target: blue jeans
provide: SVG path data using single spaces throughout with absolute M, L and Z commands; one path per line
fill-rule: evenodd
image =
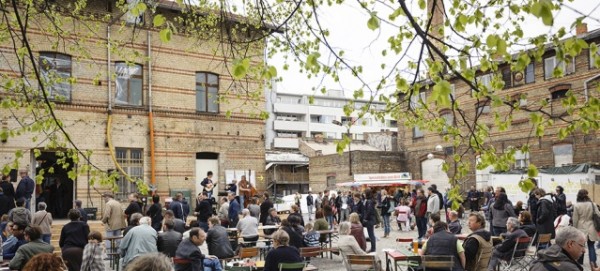
M 240 208 L 243 209 L 244 209 L 244 195 L 240 195 L 238 196 L 239 200 Z
M 382 218 L 384 227 L 384 233 L 386 236 L 389 235 L 390 231 L 391 231 L 390 224 L 390 216 L 389 214 L 385 214 L 381 216 L 383 217 Z
M 334 221 L 333 215 L 328 215 L 327 217 L 326 215 L 326 219 L 329 223 L 330 227 L 330 229 L 333 229 L 333 219 Z
M 48 244 L 50 244 L 51 236 L 51 234 L 42 234 L 42 241 Z
M 118 248 L 120 244 L 120 240 L 116 239 L 114 243 L 115 243 L 115 248 L 111 247 L 111 242 L 110 240 L 106 240 L 105 243 L 106 243 L 106 247 L 107 253 L 112 253 L 117 252 L 117 248 Z M 121 236 L 121 230 L 107 230 L 106 233 L 105 237 L 112 237 Z
M 505 233 L 507 232 L 507 228 L 505 227 L 501 227 L 493 226 L 492 229 L 493 229 L 492 234 L 494 236 L 500 236 L 500 234 Z
M 373 223 L 369 222 L 368 222 L 363 225 L 367 230 L 368 235 L 371 243 L 370 252 L 372 252 L 376 251 L 376 237 L 374 231 L 374 227 Z
M 424 215 L 423 217 L 416 217 L 416 223 L 418 231 L 418 238 L 421 239 L 425 236 L 427 229 L 427 219 Z
M 588 237 L 587 243 L 588 251 L 587 251 L 590 262 L 591 263 L 596 263 L 597 260 L 596 249 L 594 245 L 595 243 L 594 241 L 590 241 Z M 584 253 L 578 260 L 579 264 L 583 264 L 584 259 L 585 255 Z
M 222 269 L 219 259 L 215 258 L 213 259 L 209 258 L 205 258 L 203 261 L 204 271 L 221 271 Z

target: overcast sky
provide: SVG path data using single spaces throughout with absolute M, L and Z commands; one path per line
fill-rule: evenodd
M 374 86 L 383 75 L 380 64 L 384 62 L 390 63 L 399 57 L 388 54 L 388 58 L 384 59 L 381 55 L 381 51 L 388 46 L 387 39 L 395 30 L 389 26 L 382 24 L 381 31 L 372 31 L 367 28 L 368 14 L 358 7 L 356 1 L 347 1 L 342 5 L 322 8 L 319 19 L 324 26 L 330 30 L 330 43 L 336 48 L 343 48 L 350 63 L 362 65 L 364 72 L 363 77 Z M 324 86 L 328 89 L 342 89 L 346 92 L 346 96 L 351 96 L 352 91 L 361 85 L 354 77 L 347 74 L 342 75 L 340 82 L 334 82 L 329 79 L 317 78 L 307 79 L 306 75 L 299 72 L 298 66 L 292 65 L 288 71 L 283 70 L 283 59 L 281 55 L 268 60 L 270 64 L 278 67 L 278 73 L 284 80 L 277 84 L 277 91 L 282 92 L 302 93 L 313 94 L 312 88 L 319 89 Z M 544 26 L 541 21 L 535 18 L 531 18 L 526 21 L 523 28 L 526 37 L 530 37 L 548 33 L 555 33 L 559 28 L 564 26 L 574 35 L 575 29 L 570 29 L 570 25 L 574 19 L 581 16 L 572 10 L 565 8 L 555 14 L 555 23 L 553 27 Z M 567 5 L 592 17 L 585 20 L 590 31 L 600 27 L 600 0 L 575 0 L 571 2 L 565 1 Z M 406 69 L 406 61 L 415 59 L 410 55 L 416 56 L 421 42 L 415 42 L 409 48 L 406 43 L 403 50 L 409 50 L 409 55 L 399 67 L 402 70 Z M 409 2 L 413 13 L 424 16 L 416 6 L 417 0 Z M 321 60 L 327 59 L 328 54 L 324 50 L 321 54 Z M 369 94 L 365 90 L 365 96 Z

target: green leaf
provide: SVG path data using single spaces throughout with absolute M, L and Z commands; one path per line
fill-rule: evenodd
M 420 9 L 423 10 L 426 8 L 426 4 L 425 0 L 419 0 L 418 3 Z
M 539 174 L 538 170 L 536 166 L 532 164 L 529 164 L 527 172 L 528 176 L 528 177 L 532 178 L 538 176 Z
M 451 85 L 448 81 L 444 80 L 443 80 L 434 85 L 432 93 L 430 99 L 437 103 L 440 108 L 445 108 L 450 107 L 451 103 L 451 101 L 449 97 L 451 93 Z
M 155 15 L 153 19 L 153 25 L 154 27 L 158 27 L 162 26 L 165 22 L 166 20 L 164 16 L 160 14 L 156 15 Z
M 239 61 L 236 61 L 233 67 L 233 77 L 236 79 L 240 79 L 246 76 L 248 70 L 250 66 L 250 60 L 247 58 L 246 58 Z
M 380 25 L 380 21 L 379 18 L 376 17 L 376 13 L 374 12 L 372 13 L 371 13 L 370 17 L 367 23 L 367 25 L 370 30 L 374 30 L 378 29 Z
M 163 29 L 159 32 L 160 38 L 161 41 L 167 43 L 165 42 L 169 42 L 171 39 L 172 31 L 168 28 L 164 28 L 166 29 Z

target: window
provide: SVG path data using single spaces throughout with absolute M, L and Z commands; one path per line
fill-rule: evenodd
M 413 139 L 420 138 L 424 137 L 423 131 L 417 126 L 416 126 L 414 127 L 413 128 Z
M 600 50 L 596 50 L 596 54 L 592 54 L 592 52 L 591 48 L 592 44 L 590 44 L 589 57 L 589 68 L 599 68 L 600 66 Z M 595 43 L 593 43 L 597 45 L 599 44 Z
M 302 97 L 283 96 L 279 96 L 277 97 L 277 101 L 278 103 L 289 104 L 301 104 Z
M 331 124 L 334 119 L 335 121 L 335 116 L 323 115 L 310 115 L 310 122 L 312 123 L 316 123 Z
M 536 82 L 535 81 L 535 66 L 533 62 L 532 62 L 526 67 L 525 72 L 525 83 L 527 84 Z
M 567 96 L 567 92 L 571 89 L 571 85 L 569 84 L 560 84 L 550 88 L 549 90 L 551 93 L 551 97 L 553 101 L 556 100 L 558 100 L 566 97 Z
M 412 109 L 416 109 L 421 107 L 422 103 L 424 103 L 426 100 L 426 94 L 425 92 L 421 92 L 417 94 L 413 93 L 410 98 L 410 108 Z
M 529 153 L 527 152 L 523 153 L 523 152 L 519 150 L 515 152 L 515 162 L 514 167 L 517 168 L 527 168 L 529 164 Z
M 353 124 L 353 119 L 352 117 L 342 116 L 341 119 L 341 123 L 346 126 L 349 125 Z
M 512 72 L 510 66 L 509 66 L 502 68 L 501 72 L 503 83 L 504 81 L 504 89 L 511 88 L 512 86 Z
M 355 140 L 364 140 L 364 134 L 360 133 L 355 133 L 357 134 L 353 134 Z
M 511 103 L 512 103 L 514 107 L 526 107 L 527 105 L 527 95 L 525 94 L 516 94 L 511 97 Z
M 444 113 L 440 116 L 444 119 L 445 123 L 444 127 L 442 129 L 442 133 L 444 133 L 444 134 L 448 132 L 448 127 L 450 127 L 454 125 L 454 117 L 452 113 L 448 112 L 446 113 Z
M 551 57 L 548 57 L 544 59 L 544 71 L 545 79 L 550 79 L 554 77 L 554 71 L 555 69 L 559 69 L 561 70 L 563 75 L 566 75 L 571 74 L 575 72 L 575 58 L 570 58 L 569 64 L 568 62 L 566 65 L 564 61 L 560 61 L 559 62 L 555 55 Z
M 558 167 L 565 165 L 572 164 L 573 162 L 573 148 L 572 144 L 558 144 L 560 145 L 555 145 L 553 146 L 553 150 L 555 166 Z
M 334 173 L 329 173 L 328 175 L 327 173 L 326 183 L 327 181 L 327 186 L 328 188 L 332 188 L 336 186 L 336 174 Z
M 303 121 L 302 117 L 298 116 L 300 115 L 290 114 L 277 114 L 276 116 L 276 120 L 281 121 Z
M 386 120 L 386 127 L 394 128 L 398 127 L 398 125 L 397 120 Z
M 131 178 L 135 180 L 139 180 L 143 179 L 143 149 L 115 148 L 117 161 L 121 166 L 124 172 L 128 174 Z M 136 184 L 129 181 L 124 176 L 120 176 L 118 180 L 118 191 L 116 194 L 117 199 L 126 199 L 128 194 L 138 192 Z
M 449 99 L 451 102 L 454 98 L 455 101 L 457 97 L 456 95 L 455 88 L 455 84 L 451 84 L 451 91 L 449 95 Z
M 125 19 L 128 24 L 139 24 L 143 23 L 143 12 L 140 12 L 137 6 L 141 0 L 127 0 L 127 12 L 125 15 Z
M 219 77 L 215 74 L 202 72 L 198 72 L 196 75 L 196 110 L 199 112 L 203 112 L 218 113 L 219 111 L 218 97 L 219 81 Z
M 143 79 L 142 66 L 137 64 L 128 64 L 124 62 L 115 62 L 116 80 L 116 84 L 115 103 L 122 105 L 143 106 L 143 96 L 142 92 L 143 86 Z
M 482 75 L 477 77 L 477 80 L 478 88 L 482 88 L 485 87 L 488 91 L 490 90 L 492 86 L 491 83 L 493 79 L 493 74 L 489 74 Z
M 490 107 L 490 103 L 488 102 L 481 102 L 477 104 L 476 107 L 477 114 L 485 114 L 489 113 L 491 109 Z
M 40 70 L 45 89 L 50 99 L 61 101 L 71 101 L 71 84 L 69 80 L 71 77 L 72 67 L 71 56 L 63 54 L 51 52 L 40 53 L 40 58 L 39 62 Z

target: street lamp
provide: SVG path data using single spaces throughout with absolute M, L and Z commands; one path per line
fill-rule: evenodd
M 348 143 L 349 155 L 349 176 L 351 176 L 353 175 L 352 168 L 352 161 L 351 144 L 351 140 L 350 127 L 349 125 L 346 127 L 347 131 L 347 135 L 350 139 L 350 142 Z M 332 120 L 332 124 L 339 125 L 337 126 L 344 127 L 343 123 L 337 120 Z

